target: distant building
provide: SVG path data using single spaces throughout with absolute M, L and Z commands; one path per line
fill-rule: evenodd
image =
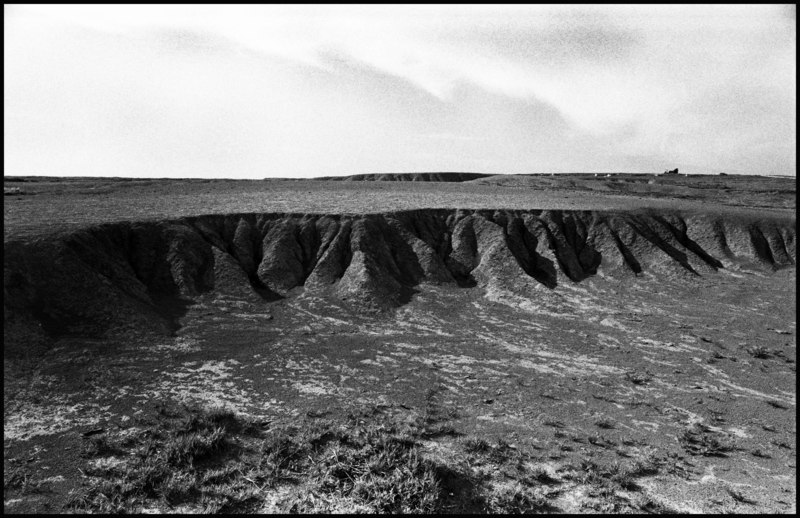
M 662 174 L 667 175 L 677 175 L 679 174 L 679 170 L 680 169 L 676 168 L 672 170 L 667 170 Z

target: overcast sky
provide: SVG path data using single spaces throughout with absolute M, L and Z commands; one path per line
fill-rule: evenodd
M 514 173 L 593 171 L 658 172 L 676 167 L 687 173 L 796 174 L 796 14 L 795 5 L 673 6 L 478 6 L 474 5 L 240 6 L 32 6 L 4 6 L 4 173 L 10 175 L 266 178 L 423 171 Z

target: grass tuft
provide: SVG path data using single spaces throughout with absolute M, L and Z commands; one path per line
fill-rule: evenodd
M 791 408 L 787 405 L 781 402 L 774 400 L 767 400 L 767 403 L 771 406 L 775 408 L 782 409 L 788 409 Z
M 535 494 L 531 487 L 520 484 L 518 481 L 511 484 L 505 484 L 499 487 L 494 488 L 487 500 L 487 505 L 491 513 L 502 514 L 520 514 L 549 513 L 559 511 L 545 497 Z
M 761 449 L 758 448 L 754 450 L 751 453 L 753 456 L 761 458 L 770 459 L 773 457 Z
M 742 493 L 734 489 L 730 488 L 726 488 L 726 490 L 731 497 L 737 502 L 746 504 L 753 505 L 757 504 L 757 502 L 747 497 Z
M 491 450 L 491 445 L 483 439 L 479 438 L 470 438 L 464 442 L 463 447 L 466 452 L 471 453 L 485 453 Z
M 128 454 L 124 467 L 97 467 L 85 470 L 90 475 L 84 486 L 70 493 L 67 509 L 94 512 L 137 512 L 154 507 L 162 511 L 184 503 L 197 512 L 256 512 L 264 509 L 270 494 L 281 491 L 276 510 L 286 512 L 337 512 L 351 510 L 376 513 L 432 513 L 444 508 L 445 500 L 440 489 L 445 480 L 440 466 L 423 457 L 417 440 L 430 435 L 432 426 L 443 420 L 430 403 L 422 419 L 394 422 L 386 418 L 382 409 L 354 412 L 344 424 L 317 420 L 263 430 L 256 424 L 225 409 L 176 408 L 165 404 L 156 410 L 156 419 L 146 431 L 116 442 L 106 436 L 86 441 L 86 458 L 120 452 Z M 501 441 L 494 447 L 476 440 L 472 448 L 505 458 L 513 449 Z M 6 486 L 20 485 L 19 477 L 6 478 Z M 479 494 L 469 501 L 486 502 Z
M 693 455 L 727 457 L 729 452 L 734 451 L 735 447 L 732 441 L 729 437 L 714 433 L 707 427 L 701 424 L 696 424 L 685 431 L 679 439 L 685 450 Z
M 605 429 L 614 429 L 616 426 L 613 420 L 602 418 L 604 419 L 600 419 L 594 423 L 598 428 Z
M 40 488 L 40 484 L 34 481 L 32 475 L 25 466 L 16 465 L 4 471 L 4 494 L 13 489 L 19 490 L 24 494 L 38 491 Z
M 648 373 L 634 372 L 627 372 L 625 375 L 627 380 L 636 385 L 642 385 L 647 383 L 652 380 L 652 376 Z
M 746 350 L 752 357 L 760 359 L 769 359 L 772 355 L 769 350 L 763 347 L 759 346 L 754 346 L 746 349 Z
M 93 436 L 84 438 L 82 447 L 81 456 L 85 458 L 107 457 L 108 456 L 118 455 L 125 452 L 119 446 L 111 442 L 106 435 L 101 435 L 99 436 Z

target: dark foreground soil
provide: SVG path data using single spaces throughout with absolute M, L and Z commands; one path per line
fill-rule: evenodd
M 796 365 L 794 272 L 769 275 L 754 272 L 720 273 L 697 282 L 666 285 L 650 278 L 624 284 L 595 279 L 563 291 L 519 304 L 487 300 L 478 289 L 428 288 L 390 317 L 363 316 L 329 300 L 303 295 L 273 303 L 253 303 L 220 296 L 200 297 L 181 319 L 181 327 L 174 337 L 127 336 L 116 339 L 64 339 L 42 356 L 5 362 L 4 470 L 19 478 L 6 483 L 5 511 L 61 511 L 70 491 L 90 482 L 88 467 L 134 462 L 128 455 L 80 456 L 86 445 L 80 433 L 101 428 L 110 438 L 147 430 L 161 405 L 179 402 L 221 406 L 268 423 L 274 430 L 303 420 L 340 419 L 355 407 L 422 415 L 434 405 L 442 415 L 438 430 L 419 442 L 422 453 L 444 465 L 464 467 L 472 478 L 489 477 L 497 488 L 524 480 L 522 474 L 504 472 L 504 462 L 468 458 L 470 441 L 480 440 L 496 447 L 502 441 L 527 453 L 531 472 L 546 472 L 552 481 L 530 483 L 531 490 L 562 512 L 619 511 L 655 502 L 667 509 L 691 512 L 794 512 L 796 508 Z M 629 488 L 596 486 L 588 479 L 587 460 L 603 469 L 639 461 L 655 465 Z M 200 499 L 181 505 L 151 498 L 145 508 L 201 510 Z M 264 510 L 274 504 L 268 491 L 261 495 Z

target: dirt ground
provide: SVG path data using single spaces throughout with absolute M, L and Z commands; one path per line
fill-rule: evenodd
M 281 300 L 267 301 L 235 293 L 209 292 L 192 297 L 177 315 L 176 330 L 171 336 L 143 328 L 98 336 L 57 335 L 48 349 L 4 358 L 4 512 L 69 512 L 70 494 L 91 483 L 98 464 L 123 465 L 132 460 L 121 453 L 87 456 L 87 432 L 118 438 L 143 431 L 166 404 L 182 403 L 225 408 L 276 429 L 298 423 L 338 419 L 354 407 L 372 408 L 375 412 L 423 415 L 435 407 L 442 415 L 437 433 L 430 433 L 417 444 L 424 457 L 490 482 L 496 493 L 521 482 L 502 460 L 481 461 L 464 452 L 478 441 L 523 453 L 542 482 L 529 485 L 531 493 L 547 501 L 547 512 L 597 513 L 604 512 L 796 513 L 796 272 L 793 266 L 773 270 L 746 263 L 697 275 L 665 276 L 649 271 L 623 278 L 599 274 L 551 289 L 541 286 L 531 298 L 501 289 L 422 283 L 398 309 L 368 313 L 338 298 L 296 286 Z M 794 180 L 723 177 L 676 178 L 659 193 L 646 181 L 589 176 L 560 179 L 549 177 L 492 177 L 454 184 L 289 181 L 243 182 L 114 181 L 110 180 L 6 182 L 27 192 L 5 196 L 5 238 L 30 238 L 101 222 L 264 210 L 294 212 L 366 212 L 425 207 L 479 207 L 631 210 L 647 207 L 722 214 L 758 210 L 789 216 L 794 210 Z M 602 476 L 634 463 L 647 464 L 629 484 L 599 484 Z M 161 498 L 131 511 L 202 512 L 198 501 L 176 506 Z M 267 498 L 255 511 L 286 511 Z
M 646 208 L 703 212 L 736 212 L 743 207 L 756 208 L 769 213 L 794 214 L 796 193 L 795 178 L 770 178 L 751 176 L 690 176 L 616 175 L 612 178 L 587 174 L 548 176 L 496 176 L 459 183 L 424 182 L 362 182 L 295 180 L 155 180 L 92 178 L 62 179 L 46 177 L 17 177 L 25 182 L 4 180 L 5 189 L 19 188 L 23 194 L 4 195 L 4 238 L 22 235 L 31 237 L 58 230 L 73 230 L 88 225 L 121 221 L 158 220 L 205 214 L 276 212 L 332 214 L 349 213 L 368 213 L 431 208 L 595 210 L 636 210 Z

